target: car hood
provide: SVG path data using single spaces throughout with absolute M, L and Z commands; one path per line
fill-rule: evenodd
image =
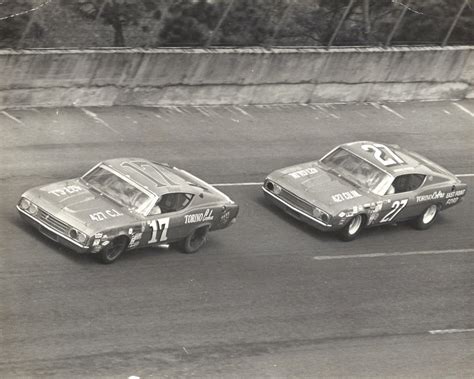
M 322 166 L 317 162 L 308 162 L 274 171 L 267 177 L 274 182 L 295 195 L 328 212 L 337 212 L 375 201 L 374 200 L 375 196 L 366 190 L 355 185 L 349 181 Z
M 90 189 L 78 179 L 72 179 L 32 189 L 28 191 L 23 195 L 32 201 L 42 209 L 72 226 L 84 230 L 84 226 L 91 232 L 97 232 L 102 230 L 131 224 L 137 221 L 135 217 L 120 205 L 97 192 Z

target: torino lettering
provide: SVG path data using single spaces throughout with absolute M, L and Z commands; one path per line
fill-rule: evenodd
M 209 221 L 213 220 L 214 216 L 213 215 L 213 210 L 209 209 L 205 209 L 207 210 L 203 213 L 199 213 L 195 214 L 185 215 L 185 224 Z
M 416 196 L 416 200 L 417 202 L 421 202 L 425 201 L 434 200 L 442 198 L 444 198 L 446 194 L 444 192 L 440 191 L 439 191 L 434 192 L 434 193 L 426 195 Z

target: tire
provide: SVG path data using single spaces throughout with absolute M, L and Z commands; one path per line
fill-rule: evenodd
M 344 241 L 351 241 L 355 239 L 360 233 L 362 230 L 364 226 L 364 222 L 365 220 L 363 215 L 355 215 L 339 232 L 339 238 Z
M 209 229 L 210 227 L 206 226 L 199 228 L 195 229 L 192 233 L 179 243 L 179 245 L 181 252 L 188 254 L 196 253 L 206 242 Z
M 104 264 L 110 264 L 117 260 L 120 255 L 127 249 L 129 241 L 127 237 L 123 236 L 120 236 L 111 241 L 103 250 L 99 252 L 97 256 L 100 262 Z
M 424 212 L 415 219 L 413 220 L 412 224 L 415 229 L 421 230 L 425 230 L 429 228 L 435 221 L 438 215 L 439 211 L 438 205 L 434 204 L 432 204 L 424 210 Z

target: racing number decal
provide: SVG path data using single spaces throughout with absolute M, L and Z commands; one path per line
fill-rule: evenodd
M 161 233 L 159 237 L 159 241 L 162 242 L 167 240 L 167 233 L 169 225 L 170 218 L 162 218 L 164 219 L 153 220 L 150 224 L 150 225 L 152 229 L 152 234 L 151 239 L 147 242 L 150 244 L 158 242 L 158 231 L 162 232 Z
M 380 221 L 380 223 L 387 222 L 388 222 L 395 218 L 395 216 L 399 214 L 406 205 L 407 205 L 408 199 L 404 199 L 399 201 L 398 200 L 393 203 L 391 208 L 393 209 L 383 217 Z
M 376 159 L 385 166 L 390 166 L 400 164 L 404 164 L 405 162 L 389 148 L 382 144 L 375 144 L 371 145 L 367 144 L 360 147 L 366 151 L 372 151 L 374 154 L 374 158 Z

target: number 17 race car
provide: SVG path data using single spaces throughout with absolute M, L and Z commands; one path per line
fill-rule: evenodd
M 395 145 L 387 145 L 365 141 L 360 141 L 341 145 L 335 148 L 318 161 L 309 162 L 277 170 L 268 175 L 262 188 L 266 198 L 290 215 L 323 231 L 337 231 L 342 240 L 349 241 L 357 237 L 363 228 L 409 220 L 418 229 L 426 229 L 431 226 L 440 211 L 459 203 L 466 193 L 467 185 L 461 182 L 456 176 L 437 164 L 414 152 L 410 152 Z
M 81 177 L 31 189 L 25 192 L 18 203 L 17 208 L 22 218 L 49 238 L 78 252 L 94 253 L 104 263 L 112 263 L 127 249 L 174 243 L 185 253 L 193 253 L 203 246 L 206 241 L 208 232 L 228 227 L 235 222 L 239 208 L 230 198 L 212 186 L 181 169 L 137 158 L 111 159 L 98 164 Z

